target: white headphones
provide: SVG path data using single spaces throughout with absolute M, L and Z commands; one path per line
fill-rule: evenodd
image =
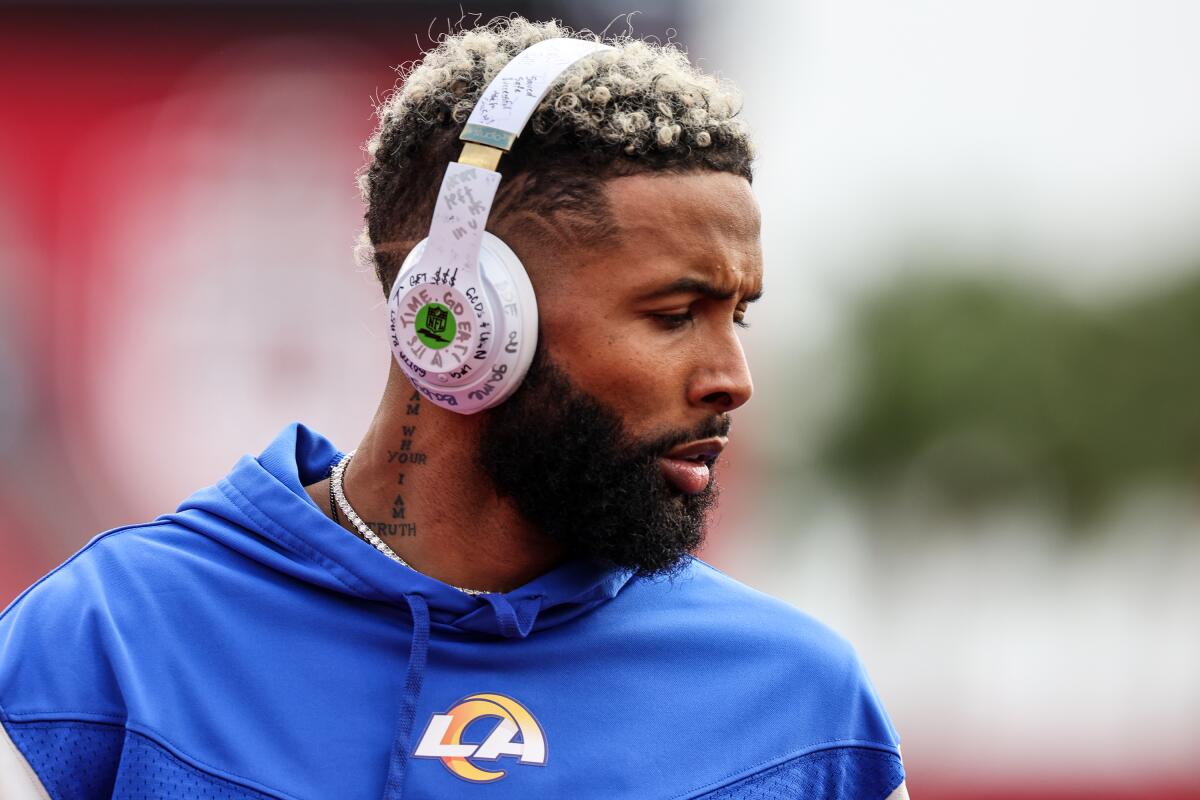
M 549 39 L 533 45 L 515 56 L 484 90 L 460 137 L 466 142 L 459 160 L 449 164 L 441 185 L 429 233 L 405 258 L 388 297 L 392 355 L 417 390 L 437 406 L 467 415 L 498 405 L 517 388 L 530 366 L 537 342 L 538 314 L 532 285 L 521 262 L 505 242 L 484 230 L 501 176 L 495 170 L 501 156 L 510 150 L 543 96 L 568 67 L 592 53 L 613 48 L 599 43 L 573 39 Z

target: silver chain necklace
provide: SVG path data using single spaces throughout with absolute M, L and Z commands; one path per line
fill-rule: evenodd
M 330 488 L 339 508 L 361 536 L 387 557 L 401 565 L 413 570 L 419 572 L 399 556 L 368 527 L 350 505 L 344 493 L 343 480 L 345 471 L 355 451 L 349 451 L 332 469 L 330 475 Z M 452 586 L 452 588 L 469 595 L 476 596 L 493 593 L 480 590 Z

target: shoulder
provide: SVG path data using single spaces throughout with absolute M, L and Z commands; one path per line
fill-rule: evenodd
M 668 641 L 676 675 L 693 671 L 696 685 L 705 685 L 729 700 L 731 709 L 753 707 L 769 694 L 786 709 L 809 709 L 803 719 L 785 710 L 780 722 L 808 741 L 866 742 L 894 749 L 899 740 L 855 648 L 841 635 L 807 613 L 742 583 L 694 558 L 683 571 L 671 578 L 637 579 L 630 585 L 629 612 L 621 625 L 634 629 L 648 640 Z
M 716 752 L 705 749 L 712 768 L 696 768 L 694 776 L 713 776 L 697 782 L 691 795 L 732 800 L 777 792 L 781 796 L 886 797 L 902 780 L 898 737 L 854 647 L 842 636 L 805 612 L 742 583 L 695 558 L 672 578 L 633 578 L 608 612 L 621 649 L 637 660 L 638 691 L 650 696 L 653 709 L 672 708 L 672 719 L 688 719 L 687 726 L 701 741 L 735 743 Z M 695 750 L 706 747 L 698 741 L 684 740 Z M 623 699 L 633 699 L 637 693 L 626 689 Z
M 147 598 L 171 593 L 181 573 L 180 565 L 191 547 L 201 552 L 208 544 L 166 519 L 112 530 L 99 534 L 69 559 L 25 590 L 0 615 L 0 640 L 3 644 L 3 656 L 0 660 L 0 712 L 11 718 L 26 713 L 73 713 L 98 720 L 123 716 L 113 661 L 126 649 L 129 632 L 149 623 Z
M 630 597 L 656 609 L 659 624 L 669 618 L 669 625 L 680 627 L 699 639 L 717 637 L 726 642 L 736 643 L 752 652 L 762 652 L 760 648 L 768 648 L 767 652 L 789 657 L 803 656 L 806 660 L 827 670 L 842 671 L 857 666 L 857 655 L 849 642 L 834 630 L 810 615 L 779 599 L 746 585 L 697 558 L 690 558 L 681 571 L 672 576 L 649 579 L 635 579 Z
M 112 591 L 122 584 L 113 581 L 121 572 L 134 571 L 154 563 L 154 536 L 158 529 L 170 526 L 165 520 L 112 529 L 97 535 L 60 565 L 38 580 L 18 596 L 0 615 L 0 624 L 9 624 L 31 610 L 46 611 L 65 605 L 78 609 L 79 603 Z
M 158 520 L 111 529 L 95 536 L 82 548 L 19 595 L 0 615 L 0 626 L 33 610 L 45 612 L 61 608 L 79 610 L 99 603 L 109 606 L 124 596 L 135 596 L 146 591 L 157 592 L 169 586 L 171 581 L 181 577 L 181 567 L 189 563 L 204 563 L 219 557 L 224 547 L 167 517 Z

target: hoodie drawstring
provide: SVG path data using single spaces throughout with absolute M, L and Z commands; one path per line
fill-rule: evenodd
M 537 595 L 522 600 L 515 606 L 503 594 L 486 594 L 482 596 L 492 607 L 500 633 L 504 638 L 524 638 L 530 634 L 545 596 Z
M 430 626 L 428 606 L 424 598 L 417 594 L 404 594 L 412 619 L 413 629 L 409 660 L 404 683 L 404 692 L 401 703 L 389 763 L 389 769 L 383 796 L 384 800 L 397 800 L 402 797 L 404 781 L 410 756 L 408 750 L 424 675 L 430 635 Z

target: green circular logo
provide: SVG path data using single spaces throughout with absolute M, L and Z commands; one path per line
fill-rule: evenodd
M 419 340 L 430 349 L 439 350 L 444 348 L 452 342 L 457 328 L 455 317 L 447 306 L 436 302 L 430 302 L 423 306 L 417 313 L 414 325 Z

